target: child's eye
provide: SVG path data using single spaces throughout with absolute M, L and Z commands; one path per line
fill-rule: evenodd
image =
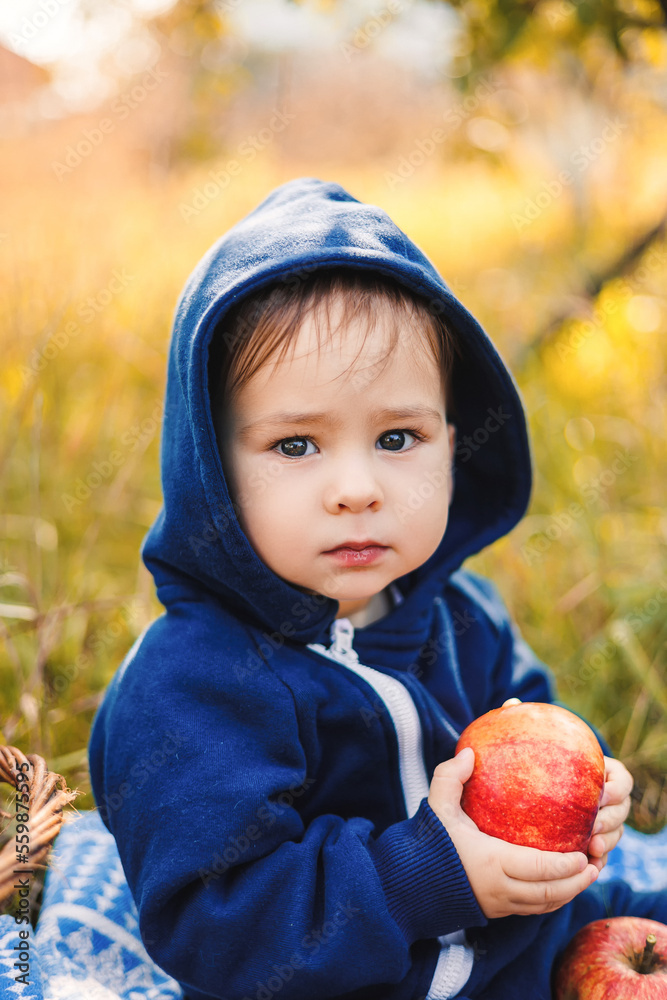
M 282 440 L 275 445 L 281 455 L 288 457 L 302 457 L 315 453 L 315 447 L 312 441 L 304 437 L 295 437 Z M 306 450 L 309 444 L 314 450 L 310 452 Z
M 422 437 L 415 432 L 404 430 L 393 430 L 382 435 L 378 440 L 377 444 L 384 450 L 398 452 L 404 449 L 406 442 L 406 438 L 412 438 L 416 440 L 422 440 Z

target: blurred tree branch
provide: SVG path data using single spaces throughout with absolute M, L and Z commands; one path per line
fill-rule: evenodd
M 579 316 L 582 310 L 581 303 L 582 296 L 589 304 L 595 300 L 606 284 L 630 271 L 654 242 L 665 237 L 667 233 L 667 211 L 658 223 L 639 236 L 630 246 L 626 247 L 600 272 L 596 274 L 589 273 L 585 278 L 583 292 L 575 306 L 559 313 L 528 343 L 521 348 L 514 360 L 516 367 L 522 367 L 529 357 L 538 352 L 553 339 L 564 323 Z
M 630 29 L 656 30 L 667 27 L 667 0 L 548 0 L 435 0 L 448 3 L 458 13 L 467 42 L 469 70 L 461 78 L 467 83 L 470 78 L 517 54 L 520 48 L 532 50 L 533 58 L 548 59 L 551 49 L 566 51 L 585 62 L 587 42 L 593 37 L 604 39 L 609 47 L 625 62 L 631 62 L 633 58 L 623 35 Z

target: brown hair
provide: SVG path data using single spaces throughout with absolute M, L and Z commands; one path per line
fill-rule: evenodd
M 209 388 L 214 419 L 220 419 L 222 410 L 266 362 L 278 352 L 278 360 L 282 360 L 296 337 L 306 316 L 313 314 L 319 343 L 322 345 L 320 319 L 324 312 L 324 330 L 330 336 L 332 332 L 332 305 L 341 305 L 336 326 L 341 329 L 359 318 L 363 323 L 365 333 L 359 352 L 363 350 L 366 337 L 375 327 L 381 308 L 388 307 L 393 321 L 387 358 L 405 329 L 423 336 L 422 345 L 427 347 L 442 372 L 445 389 L 448 418 L 454 413 L 451 385 L 451 372 L 456 346 L 451 334 L 437 313 L 435 304 L 413 293 L 393 279 L 369 270 L 337 267 L 290 275 L 244 298 L 226 314 L 214 334 L 209 353 Z

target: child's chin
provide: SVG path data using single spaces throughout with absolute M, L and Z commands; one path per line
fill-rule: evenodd
M 342 602 L 348 602 L 364 600 L 369 600 L 386 587 L 395 578 L 380 579 L 376 576 L 371 582 L 369 574 L 370 567 L 363 573 L 364 579 L 361 579 L 361 572 L 357 571 L 359 579 L 340 580 L 342 586 L 333 588 L 323 583 L 321 589 L 311 587 L 282 578 L 287 583 L 304 594 L 329 598 Z

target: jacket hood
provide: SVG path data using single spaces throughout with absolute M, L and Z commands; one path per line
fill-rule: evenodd
M 480 325 L 454 295 L 432 264 L 379 207 L 361 203 L 337 184 L 310 178 L 291 181 L 274 190 L 259 206 L 218 240 L 194 269 L 178 302 L 170 345 L 161 451 L 162 509 L 143 541 L 141 554 L 156 583 L 159 600 L 167 607 L 181 600 L 221 599 L 235 614 L 263 628 L 281 631 L 289 623 L 289 636 L 303 642 L 323 641 L 339 606 L 333 598 L 309 597 L 277 576 L 255 553 L 235 514 L 217 448 L 208 389 L 208 350 L 214 331 L 226 311 L 242 297 L 279 279 L 320 268 L 348 266 L 378 271 L 428 299 L 454 333 L 462 355 L 455 359 L 452 379 L 456 408 L 457 443 L 454 469 L 455 487 L 447 529 L 436 552 L 420 567 L 395 582 L 404 600 L 395 611 L 407 617 L 426 607 L 463 560 L 505 534 L 521 519 L 529 502 L 531 483 L 530 456 L 523 407 L 511 376 Z

